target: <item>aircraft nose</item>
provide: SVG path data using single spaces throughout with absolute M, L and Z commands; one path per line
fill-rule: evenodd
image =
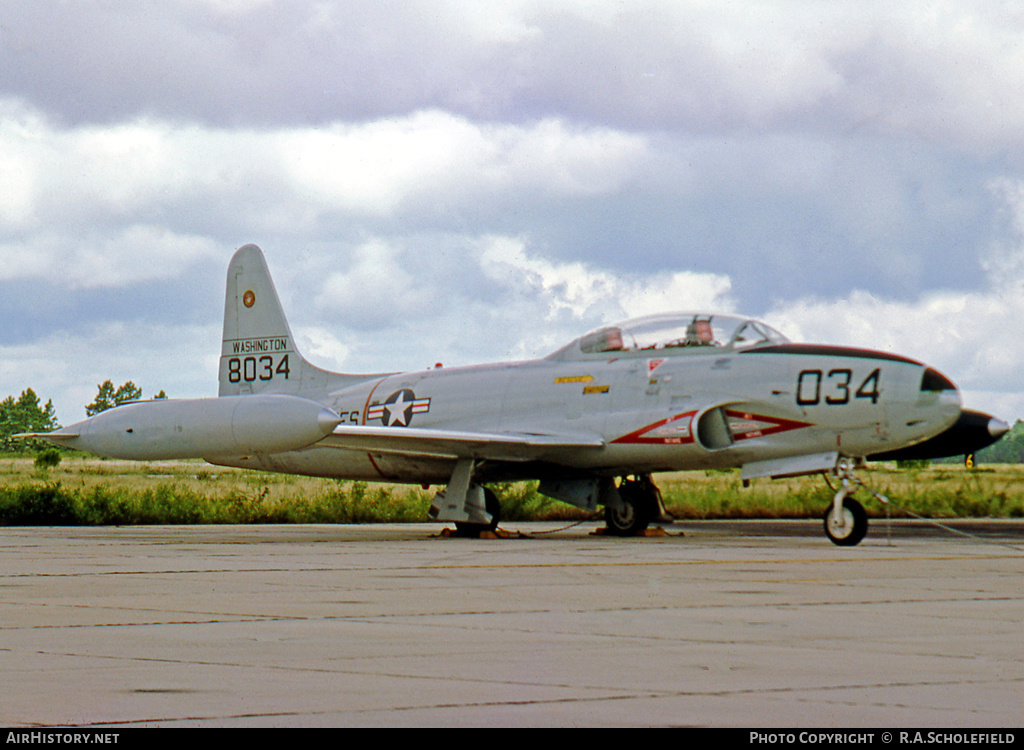
M 974 453 L 994 443 L 1011 429 L 1006 423 L 986 413 L 970 410 L 962 410 L 959 417 L 954 424 L 941 433 L 924 442 L 897 450 L 871 455 L 869 460 L 894 460 L 933 459 Z

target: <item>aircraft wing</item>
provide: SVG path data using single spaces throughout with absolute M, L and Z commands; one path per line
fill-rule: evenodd
M 572 435 L 517 433 L 493 433 L 406 427 L 385 427 L 339 425 L 332 433 L 316 444 L 376 453 L 387 453 L 445 458 L 471 458 L 479 460 L 512 461 L 520 462 L 550 458 L 553 454 L 576 449 L 593 450 L 605 447 L 605 439 L 595 434 L 576 434 Z
M 38 438 L 48 440 L 57 444 L 63 441 L 69 441 L 74 439 L 80 437 L 80 433 L 76 431 L 72 431 L 67 426 L 50 432 L 43 432 L 21 433 L 10 436 L 15 439 L 23 439 Z

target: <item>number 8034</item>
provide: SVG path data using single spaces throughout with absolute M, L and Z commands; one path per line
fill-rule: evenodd
M 228 381 L 232 383 L 262 381 L 271 381 L 277 376 L 282 376 L 287 380 L 290 375 L 289 355 L 285 354 L 277 362 L 273 356 L 266 355 L 258 357 L 232 358 L 228 359 Z

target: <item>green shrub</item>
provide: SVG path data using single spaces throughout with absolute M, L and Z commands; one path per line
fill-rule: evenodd
M 48 448 L 37 453 L 34 462 L 36 468 L 42 470 L 46 470 L 57 467 L 61 462 L 62 459 L 60 451 L 56 448 Z

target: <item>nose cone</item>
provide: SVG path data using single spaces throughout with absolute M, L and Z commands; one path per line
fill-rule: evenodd
M 1004 435 L 1010 430 L 1010 426 L 1005 422 L 993 417 L 988 420 L 987 429 L 988 433 L 992 438 L 992 442 L 996 441 Z
M 869 460 L 907 460 L 930 459 L 971 454 L 994 443 L 1010 430 L 1005 422 L 985 413 L 964 409 L 954 424 L 938 435 L 922 443 L 902 449 L 869 456 Z

